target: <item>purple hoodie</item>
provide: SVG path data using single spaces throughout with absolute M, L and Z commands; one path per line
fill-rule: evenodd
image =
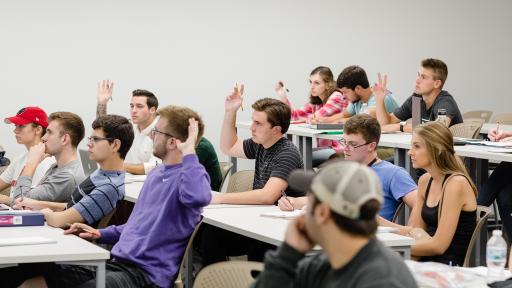
M 160 165 L 153 169 L 146 179 L 134 208 L 126 224 L 119 226 L 110 226 L 101 230 L 100 243 L 115 244 L 111 252 L 115 259 L 132 263 L 146 271 L 149 278 L 153 283 L 162 287 L 168 287 L 178 271 L 190 236 L 200 219 L 203 207 L 209 204 L 211 200 L 210 178 L 204 168 L 198 161 L 197 154 L 183 156 L 183 163 L 172 165 Z

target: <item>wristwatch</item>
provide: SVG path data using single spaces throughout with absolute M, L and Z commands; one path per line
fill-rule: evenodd
M 406 121 L 401 121 L 400 124 L 400 132 L 404 132 L 404 126 L 406 125 Z

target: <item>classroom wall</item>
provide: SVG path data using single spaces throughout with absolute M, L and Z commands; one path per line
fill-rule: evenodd
M 308 96 L 308 73 L 318 65 L 329 65 L 336 75 L 347 65 L 357 64 L 366 69 L 371 82 L 375 81 L 377 71 L 389 74 L 389 87 L 400 102 L 411 94 L 420 60 L 427 57 L 441 58 L 449 65 L 449 75 L 445 88 L 455 96 L 461 110 L 490 109 L 499 112 L 511 111 L 511 100 L 507 86 L 511 64 L 512 1 L 443 0 L 421 1 L 402 0 L 390 1 L 320 1 L 208 1 L 204 0 L 190 1 L 68 1 L 5 0 L 0 2 L 0 82 L 2 94 L 0 117 L 11 116 L 22 106 L 37 105 L 49 111 L 65 110 L 80 113 L 88 129 L 95 116 L 96 82 L 102 79 L 115 80 L 114 100 L 109 104 L 109 112 L 129 115 L 128 105 L 132 89 L 142 88 L 154 91 L 162 104 L 188 105 L 201 113 L 206 123 L 206 135 L 218 148 L 224 98 L 236 82 L 246 84 L 245 107 L 260 97 L 274 97 L 273 84 L 278 80 L 286 81 L 294 106 L 302 105 Z M 0 141 L 11 158 L 25 149 L 15 142 L 12 125 L 0 124 Z M 249 120 L 251 108 L 239 113 L 239 119 Z M 227 158 L 217 150 L 221 159 Z

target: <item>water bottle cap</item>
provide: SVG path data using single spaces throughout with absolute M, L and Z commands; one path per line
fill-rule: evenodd
M 493 230 L 492 235 L 495 236 L 502 236 L 502 231 L 500 230 Z

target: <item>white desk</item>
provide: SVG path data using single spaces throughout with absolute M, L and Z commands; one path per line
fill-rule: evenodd
M 203 222 L 235 233 L 277 246 L 281 245 L 284 240 L 285 231 L 290 220 L 284 219 L 264 217 L 260 216 L 263 212 L 275 211 L 279 210 L 279 207 L 263 205 L 258 207 L 234 208 L 212 209 L 204 209 L 203 214 Z M 378 233 L 377 238 L 384 243 L 384 245 L 394 250 L 403 253 L 405 259 L 410 259 L 410 246 L 414 244 L 414 239 L 396 234 L 392 233 Z
M 111 254 L 106 250 L 74 235 L 64 235 L 62 229 L 45 226 L 27 226 L 25 227 L 0 227 L 0 238 L 10 238 L 38 236 L 54 239 L 58 243 L 33 245 L 8 246 L 0 247 L 0 267 L 6 267 L 24 263 L 55 262 L 59 264 L 84 265 L 97 266 L 96 281 L 96 287 L 105 287 L 105 264 Z
M 136 202 L 138 198 L 144 182 L 134 182 L 130 183 L 125 183 L 125 195 L 124 200 L 134 203 Z

